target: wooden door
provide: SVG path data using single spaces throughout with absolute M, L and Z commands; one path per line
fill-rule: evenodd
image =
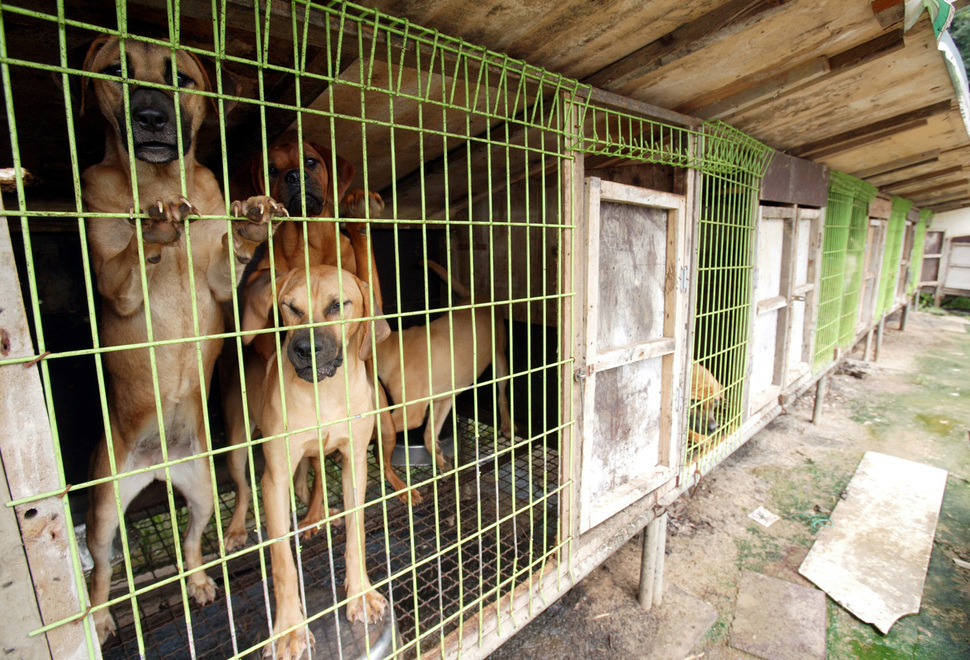
M 581 373 L 583 378 L 582 461 L 580 473 L 580 529 L 583 533 L 633 503 L 674 477 L 679 467 L 686 351 L 688 345 L 687 238 L 685 199 L 680 196 L 589 178 L 587 182 L 587 269 L 585 323 L 585 363 Z
M 886 219 L 870 218 L 866 242 L 863 282 L 862 299 L 857 327 L 857 333 L 868 329 L 873 320 L 878 299 L 878 289 L 886 237 L 887 223 Z

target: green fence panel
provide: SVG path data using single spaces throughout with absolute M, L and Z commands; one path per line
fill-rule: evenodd
M 906 215 L 913 206 L 912 202 L 900 197 L 893 197 L 891 214 L 887 228 L 886 243 L 879 284 L 879 295 L 876 318 L 882 318 L 891 308 L 895 300 L 898 285 L 900 264 L 904 243 L 906 220 Z

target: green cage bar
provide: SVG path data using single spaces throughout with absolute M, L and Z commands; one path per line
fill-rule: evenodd
M 904 245 L 904 240 L 906 225 L 906 215 L 913 206 L 912 202 L 901 197 L 893 197 L 891 214 L 887 228 L 886 244 L 880 277 L 879 288 L 879 297 L 877 307 L 877 318 L 881 317 L 891 310 L 895 301 L 899 278 L 900 262 Z
M 907 297 L 912 297 L 918 290 L 921 278 L 926 232 L 935 214 L 931 211 L 923 208 L 920 212 L 920 219 L 915 229 L 913 251 L 910 263 L 909 278 L 906 289 L 906 293 Z
M 845 285 L 841 303 L 841 315 L 838 345 L 843 350 L 850 349 L 855 339 L 856 327 L 860 311 L 860 295 L 863 282 L 867 232 L 869 222 L 868 209 L 877 192 L 875 187 L 857 179 L 851 182 L 842 181 L 836 185 L 841 187 L 851 189 L 850 212 L 850 224 L 846 248 L 846 263 L 844 275 Z M 831 175 L 840 179 L 846 175 L 836 172 Z M 829 209 L 831 212 L 832 204 L 830 199 Z

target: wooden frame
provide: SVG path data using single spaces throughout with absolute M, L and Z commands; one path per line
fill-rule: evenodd
M 687 253 L 686 197 L 590 178 L 586 182 L 586 212 L 584 237 L 587 245 L 583 335 L 582 400 L 583 422 L 581 452 L 579 531 L 584 533 L 675 477 L 679 467 L 679 453 L 675 450 L 681 433 L 683 416 L 678 414 L 683 409 L 687 338 L 686 325 L 689 316 L 686 271 L 689 261 Z M 600 310 L 600 207 L 603 201 L 664 211 L 665 251 L 664 255 L 662 336 L 605 350 L 601 348 L 598 335 L 600 321 L 605 311 Z M 641 364 L 656 358 L 661 359 L 659 376 L 662 387 L 659 405 L 659 429 L 656 465 L 644 467 L 645 473 L 609 489 L 608 495 L 593 495 L 593 452 L 595 433 L 597 374 L 626 365 Z M 610 472 L 608 465 L 601 470 Z

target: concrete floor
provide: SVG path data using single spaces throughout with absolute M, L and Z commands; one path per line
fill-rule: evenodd
M 637 607 L 636 596 L 639 565 L 639 538 L 630 542 L 491 656 L 492 660 L 579 658 L 736 659 L 758 657 L 732 647 L 741 579 L 752 572 L 803 587 L 816 588 L 798 574 L 798 568 L 816 538 L 816 524 L 832 511 L 865 451 L 875 451 L 947 469 L 949 475 L 919 613 L 901 618 L 885 636 L 826 597 L 824 631 L 827 658 L 970 658 L 970 392 L 970 324 L 964 318 L 922 312 L 911 314 L 904 334 L 890 320 L 879 361 L 866 363 L 851 355 L 846 372 L 834 374 L 819 426 L 811 424 L 813 396 L 810 392 L 706 477 L 691 497 L 682 497 L 669 509 L 664 604 L 648 614 Z M 782 518 L 766 529 L 747 516 L 760 505 Z M 767 630 L 774 624 L 768 616 L 764 623 Z

